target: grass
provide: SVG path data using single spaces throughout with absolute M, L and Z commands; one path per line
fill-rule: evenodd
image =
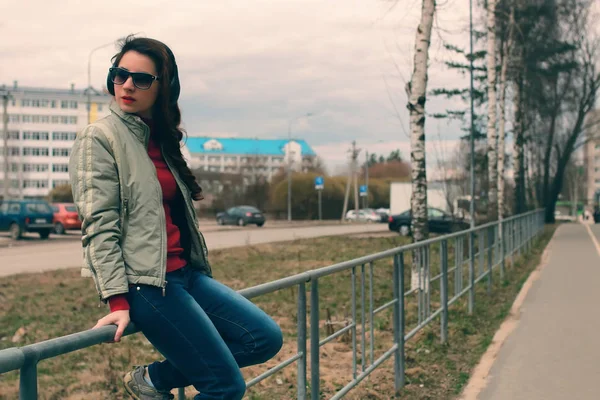
M 541 253 L 555 228 L 549 226 L 535 245 L 530 256 L 516 259 L 507 269 L 506 280 L 501 280 L 496 269 L 491 294 L 487 295 L 485 280 L 477 286 L 475 314 L 469 317 L 466 311 L 466 296 L 458 300 L 449 310 L 449 344 L 441 344 L 439 337 L 439 317 L 406 343 L 406 385 L 401 394 L 402 399 L 442 399 L 454 397 L 468 381 L 469 373 L 489 344 L 494 333 L 506 315 L 522 283 L 537 264 Z M 100 307 L 91 280 L 80 278 L 78 270 L 70 269 L 37 274 L 19 275 L 0 279 L 0 349 L 37 342 L 90 328 L 106 311 L 106 307 Z M 406 244 L 406 239 L 395 237 L 364 237 L 355 236 L 312 239 L 210 252 L 216 278 L 235 289 L 239 289 Z M 38 366 L 38 375 L 40 399 L 126 399 L 120 381 L 123 373 L 133 365 L 145 364 L 161 357 L 140 333 L 124 338 L 121 344 L 104 344 L 41 362 Z M 278 321 L 285 335 L 284 347 L 278 356 L 265 365 L 247 368 L 243 371 L 247 378 L 254 377 L 296 353 L 297 288 L 291 288 L 253 299 L 257 304 Z M 351 320 L 351 274 L 347 271 L 319 279 L 320 321 L 320 339 L 341 328 Z M 348 383 L 352 374 L 352 344 L 350 335 L 343 335 L 320 348 L 321 396 L 327 399 Z M 389 360 L 347 395 L 347 399 L 394 399 L 393 361 Z M 292 365 L 249 390 L 246 399 L 295 399 L 296 368 Z M 385 259 L 374 263 L 373 288 L 374 309 L 392 299 L 392 259 Z M 375 316 L 374 359 L 389 349 L 393 341 L 392 314 L 390 308 Z M 0 400 L 18 398 L 18 372 L 0 375 Z M 362 315 L 358 306 L 357 317 L 357 356 L 359 373 L 362 359 L 370 361 L 369 344 L 371 340 L 368 323 L 366 333 L 366 352 L 361 351 Z M 418 309 L 415 295 L 405 298 L 407 333 L 418 324 Z M 431 277 L 437 275 L 439 268 L 439 246 L 432 246 L 428 251 Z M 439 281 L 431 284 L 429 304 L 434 311 L 439 305 Z M 457 256 L 456 243 L 448 243 L 449 267 L 453 267 Z M 12 343 L 11 338 L 21 326 L 26 333 L 18 343 Z M 450 272 L 449 297 L 454 296 L 456 273 Z M 409 285 L 411 257 L 406 254 L 405 280 Z M 365 267 L 367 308 L 368 304 L 370 267 Z M 360 301 L 361 267 L 356 268 L 358 297 Z M 466 263 L 462 263 L 462 285 L 466 284 Z M 188 388 L 190 398 L 195 391 Z

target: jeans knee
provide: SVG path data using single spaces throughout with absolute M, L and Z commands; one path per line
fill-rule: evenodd
M 264 347 L 261 352 L 263 355 L 264 360 L 261 362 L 264 362 L 270 359 L 276 355 L 281 349 L 283 344 L 283 337 L 282 332 L 280 328 L 277 324 L 273 322 L 274 323 L 267 326 L 264 332 L 264 336 L 265 342 Z
M 233 376 L 224 383 L 224 398 L 228 400 L 241 400 L 246 392 L 246 384 L 243 377 L 241 373 L 238 373 Z

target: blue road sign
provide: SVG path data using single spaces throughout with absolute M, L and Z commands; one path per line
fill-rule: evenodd
M 315 179 L 315 188 L 319 190 L 323 189 L 324 187 L 324 178 L 321 176 L 317 176 Z
M 367 186 L 365 185 L 360 185 L 359 190 L 360 197 L 361 196 L 366 196 L 367 194 Z

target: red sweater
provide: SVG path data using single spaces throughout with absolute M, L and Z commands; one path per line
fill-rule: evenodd
M 143 120 L 148 124 L 151 129 L 151 134 L 148 146 L 148 153 L 156 168 L 157 176 L 162 190 L 163 198 L 163 204 L 166 221 L 167 243 L 167 272 L 171 272 L 186 266 L 186 261 L 182 255 L 184 251 L 180 242 L 180 231 L 178 226 L 174 224 L 171 212 L 171 206 L 177 197 L 178 191 L 177 185 L 174 176 L 170 171 L 161 153 L 161 150 L 153 138 L 155 134 L 152 121 Z M 111 312 L 122 310 L 129 310 L 129 305 L 125 294 L 113 296 L 109 300 L 110 308 Z

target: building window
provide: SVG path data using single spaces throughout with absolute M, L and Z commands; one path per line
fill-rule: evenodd
M 70 149 L 68 148 L 56 148 L 52 150 L 52 155 L 58 157 L 68 157 L 70 154 Z
M 24 180 L 23 183 L 23 187 L 26 188 L 48 188 L 48 181 L 46 180 Z
M 62 101 L 61 102 L 61 108 L 64 109 L 65 109 L 69 108 L 69 101 L 64 100 Z
M 49 135 L 48 132 L 41 132 L 33 131 L 35 132 L 28 131 L 24 131 L 23 134 L 23 140 L 43 140 L 45 141 L 49 139 Z
M 9 172 L 18 172 L 18 164 L 14 163 L 11 163 L 9 166 Z M 4 162 L 3 162 L 1 163 L 0 164 L 0 171 L 4 171 Z
M 23 150 L 23 155 L 26 156 L 48 156 L 49 154 L 48 148 L 30 147 L 24 147 Z
M 12 123 L 19 123 L 21 119 L 19 114 L 16 115 L 12 114 L 14 115 L 9 115 L 9 122 Z
M 21 102 L 21 106 L 24 107 L 30 107 L 31 105 L 31 101 L 28 99 L 22 99 Z
M 57 106 L 57 101 L 55 100 L 51 100 L 50 104 L 51 108 L 56 108 Z
M 41 117 L 40 115 L 40 122 L 43 123 L 49 123 L 50 121 L 50 116 L 46 115 L 42 115 Z
M 9 147 L 9 156 L 18 156 L 20 154 L 20 150 L 19 147 Z
M 208 159 L 209 162 L 219 162 L 221 161 L 221 157 L 219 156 L 209 156 Z
M 10 185 L 10 187 L 15 189 L 19 188 L 18 180 L 11 180 Z M 11 207 L 17 206 L 17 209 L 12 211 L 11 212 L 15 213 L 13 212 L 19 213 L 20 211 L 20 205 L 18 204 L 12 204 Z M 1 181 L 0 179 L 0 188 L 3 188 L 4 186 L 3 178 Z M 6 204 L 7 206 L 7 203 L 3 203 Z
M 76 132 L 53 132 L 52 137 L 53 141 L 74 141 L 76 137 Z
M 52 169 L 53 172 L 68 172 L 68 164 L 53 164 Z
M 26 172 L 44 172 L 48 171 L 49 167 L 48 164 L 23 164 L 23 171 Z
M 19 140 L 19 131 L 9 131 L 8 134 L 8 139 L 11 140 Z

